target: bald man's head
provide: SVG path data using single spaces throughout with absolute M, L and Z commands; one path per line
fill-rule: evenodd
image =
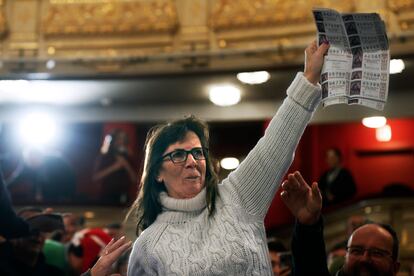
M 399 269 L 398 254 L 398 246 L 399 242 L 396 233 L 390 226 L 383 224 L 376 224 L 372 223 L 361 226 L 354 231 L 348 241 L 346 258 L 343 270 L 344 275 L 367 275 L 390 276 L 396 275 Z

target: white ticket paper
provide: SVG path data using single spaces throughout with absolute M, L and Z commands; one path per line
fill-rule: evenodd
M 383 110 L 388 97 L 389 75 L 389 65 L 390 55 L 387 35 L 386 34 L 385 25 L 378 14 L 374 13 L 351 13 L 343 14 L 331 9 L 314 9 L 313 13 L 318 32 L 317 33 L 317 41 L 318 45 L 325 42 L 329 42 L 330 46 L 328 53 L 325 57 L 324 64 L 321 75 L 322 97 L 323 105 L 326 106 L 336 104 L 357 104 L 380 110 Z

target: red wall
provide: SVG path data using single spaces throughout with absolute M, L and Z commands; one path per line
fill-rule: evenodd
M 387 122 L 392 128 L 392 139 L 388 142 L 377 142 L 374 129 L 365 128 L 361 123 L 341 123 L 312 125 L 308 127 L 303 136 L 296 152 L 295 159 L 289 171 L 299 170 L 309 182 L 317 180 L 323 171 L 327 169 L 325 162 L 325 151 L 331 147 L 337 147 L 342 151 L 344 166 L 350 169 L 354 176 L 358 189 L 356 199 L 362 199 L 381 192 L 385 185 L 395 182 L 405 183 L 414 189 L 414 119 L 394 119 Z M 293 219 L 280 199 L 278 194 L 274 200 L 265 221 L 266 226 L 270 228 L 285 224 L 291 223 Z

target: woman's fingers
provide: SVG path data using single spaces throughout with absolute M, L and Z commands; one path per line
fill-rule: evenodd
M 106 246 L 103 251 L 102 256 L 114 255 L 118 255 L 116 254 L 111 254 L 113 253 L 119 249 L 122 248 L 128 248 L 128 244 L 130 245 L 132 243 L 126 241 L 125 236 L 122 237 L 117 240 L 113 239 L 111 239 L 111 240 Z M 126 244 L 127 246 L 125 246 Z M 121 249 L 120 251 L 122 251 Z
M 317 48 L 316 53 L 317 54 L 321 56 L 323 56 L 327 53 L 330 46 L 329 43 L 323 43 Z
M 132 243 L 132 241 L 127 241 L 129 242 L 126 242 L 112 252 L 114 258 L 116 259 L 118 258 L 131 247 Z

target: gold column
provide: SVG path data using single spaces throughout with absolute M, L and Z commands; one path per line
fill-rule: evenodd
M 9 56 L 18 57 L 33 57 L 37 56 L 39 47 L 38 38 L 39 20 L 39 6 L 41 2 L 36 0 L 14 0 L 8 2 L 7 13 L 9 32 L 7 52 Z
M 174 48 L 180 52 L 193 52 L 206 51 L 210 49 L 210 31 L 207 25 L 208 20 L 209 0 L 176 0 L 177 11 L 180 24 L 180 28 L 175 39 Z M 183 60 L 183 66 L 206 66 L 209 61 L 205 58 L 196 57 L 198 58 L 191 58 Z

